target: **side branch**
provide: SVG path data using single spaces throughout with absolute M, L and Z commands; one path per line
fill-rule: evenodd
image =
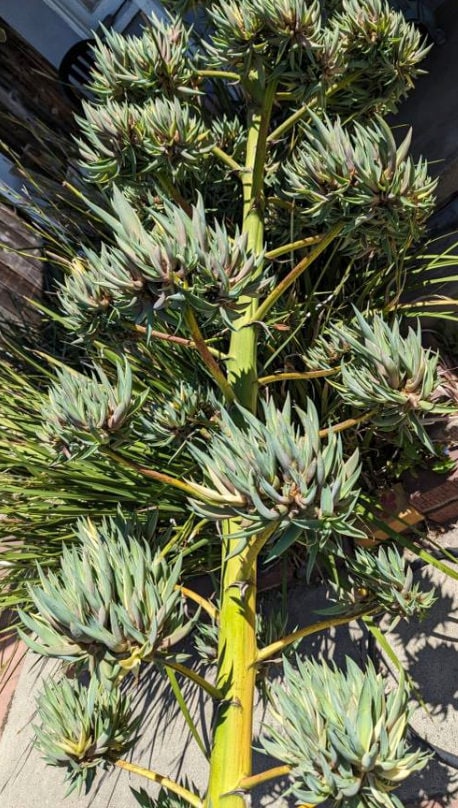
M 123 322 L 123 326 L 135 331 L 139 334 L 145 335 L 149 334 L 152 338 L 179 345 L 186 348 L 197 350 L 195 342 L 191 339 L 155 330 L 154 329 L 150 330 L 145 326 L 137 324 Z M 206 345 L 210 353 L 218 359 L 224 359 L 226 357 L 221 351 Z
M 291 766 L 284 764 L 285 765 L 280 765 L 264 771 L 258 774 L 243 778 L 239 784 L 239 788 L 243 790 L 248 790 L 277 777 L 287 776 L 291 771 Z
M 258 378 L 258 384 L 261 386 L 276 382 L 292 381 L 297 380 L 305 380 L 326 377 L 333 375 L 339 372 L 340 368 L 334 368 L 330 369 L 326 369 L 300 372 L 281 372 L 263 377 Z
M 197 322 L 193 311 L 189 308 L 185 314 L 186 322 L 190 330 L 196 348 L 209 372 L 219 387 L 229 404 L 235 400 L 235 394 L 233 389 L 212 353 L 209 349 L 203 337 Z
M 120 768 L 137 775 L 142 776 L 158 784 L 167 790 L 183 798 L 194 808 L 202 808 L 203 804 L 201 798 L 171 779 L 156 772 L 142 767 L 136 764 L 123 760 L 118 760 L 114 764 Z
M 264 662 L 283 651 L 289 644 L 313 634 L 336 626 L 343 625 L 368 615 L 373 615 L 380 611 L 379 607 L 370 609 L 363 610 L 352 614 L 324 620 L 298 630 L 265 647 L 258 652 L 256 663 Z
M 286 253 L 318 243 L 324 238 L 320 235 L 315 235 L 289 243 L 265 253 L 265 259 L 274 259 Z
M 252 316 L 251 324 L 262 320 L 276 302 L 284 293 L 300 276 L 321 254 L 334 240 L 339 235 L 343 228 L 343 224 L 340 223 L 333 227 L 327 235 L 323 236 L 319 244 L 290 271 L 278 284 L 263 302 L 257 309 Z
M 241 166 L 229 155 L 223 150 L 217 146 L 213 146 L 211 150 L 214 156 L 224 163 L 235 172 L 239 172 L 243 170 Z
M 269 143 L 275 142 L 280 138 L 300 120 L 310 111 L 311 111 L 318 101 L 318 97 L 314 96 L 307 102 L 299 108 L 293 113 L 269 135 L 268 140 Z M 331 97 L 340 90 L 352 83 L 352 81 L 360 75 L 362 71 L 358 71 L 351 74 L 341 81 L 329 87 L 326 93 L 326 98 Z
M 183 595 L 185 597 L 199 605 L 212 619 L 216 621 L 218 617 L 218 611 L 216 607 L 209 601 L 205 598 L 192 590 L 180 585 L 176 585 L 176 589 L 180 591 Z
M 320 437 L 326 437 L 332 432 L 336 433 L 341 432 L 365 422 L 375 415 L 378 411 L 378 407 L 371 410 L 355 418 L 350 418 L 342 422 L 330 426 L 330 427 L 321 429 L 319 433 Z
M 204 78 L 219 78 L 228 79 L 232 81 L 240 81 L 240 75 L 234 72 L 221 70 L 204 69 L 196 71 L 198 76 Z
M 191 483 L 184 481 L 162 472 L 142 466 L 126 458 L 107 448 L 103 448 L 103 455 L 109 457 L 119 464 L 129 468 L 141 475 L 155 480 L 159 483 L 173 487 L 183 491 L 186 495 L 202 499 L 202 491 Z
M 223 692 L 209 682 L 193 670 L 179 663 L 166 660 L 162 662 L 165 667 L 177 672 L 197 685 L 206 692 L 214 699 L 217 701 L 221 701 L 225 698 Z

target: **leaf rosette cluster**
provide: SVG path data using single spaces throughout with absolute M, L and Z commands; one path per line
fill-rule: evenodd
M 391 324 L 379 315 L 374 315 L 369 323 L 359 312 L 355 311 L 355 320 L 351 327 L 339 326 L 336 330 L 340 336 L 350 347 L 351 357 L 348 361 L 344 358 L 341 365 L 341 382 L 332 382 L 345 402 L 359 410 L 375 409 L 370 422 L 380 430 L 386 432 L 398 431 L 401 436 L 406 436 L 411 442 L 413 434 L 434 453 L 431 442 L 422 423 L 424 415 L 441 408 L 433 402 L 434 394 L 440 383 L 437 373 L 438 356 L 428 349 L 423 348 L 420 328 L 416 331 L 409 327 L 405 338 L 401 333 L 400 322 L 396 317 Z
M 134 743 L 139 724 L 138 720 L 133 718 L 129 699 L 116 687 L 107 688 L 93 677 L 87 688 L 78 682 L 63 678 L 58 682 L 47 682 L 37 700 L 37 714 L 41 723 L 35 727 L 36 744 L 49 765 L 66 768 L 69 784 L 68 795 L 75 789 L 88 791 L 94 778 L 96 767 L 101 764 L 112 763 L 128 752 Z
M 383 680 L 370 663 L 364 672 L 348 657 L 346 674 L 328 663 L 311 660 L 304 662 L 297 658 L 295 668 L 285 660 L 285 683 L 272 686 L 272 705 L 278 724 L 265 729 L 260 742 L 267 753 L 291 766 L 292 785 L 290 789 L 299 802 L 315 805 L 328 801 L 331 806 L 345 805 L 351 808 L 398 808 L 402 804 L 391 792 L 413 772 L 425 767 L 428 757 L 422 751 L 409 751 L 406 739 L 410 714 L 407 690 L 402 680 L 387 696 Z
M 80 155 L 84 171 L 90 181 L 103 185 L 123 180 L 128 184 L 134 176 L 139 183 L 151 175 L 158 177 L 162 175 L 175 181 L 199 171 L 213 144 L 211 135 L 198 112 L 189 105 L 175 99 L 157 98 L 146 102 L 141 106 L 128 102 L 106 101 L 104 105 L 96 106 L 84 104 L 85 117 L 80 119 L 80 128 L 85 140 L 80 140 Z
M 436 182 L 428 177 L 426 161 L 420 160 L 415 164 L 407 155 L 410 143 L 410 136 L 397 148 L 390 129 L 382 119 L 367 126 L 356 123 L 350 128 L 344 127 L 339 118 L 332 120 L 324 115 L 322 119 L 312 114 L 314 124 L 306 126 L 303 140 L 284 170 L 288 194 L 300 203 L 298 210 L 304 219 L 317 225 L 341 226 L 343 235 L 349 236 L 342 248 L 350 254 L 360 256 L 381 252 L 392 257 L 418 238 L 434 203 L 433 192 Z
M 212 420 L 215 416 L 216 410 L 216 402 L 208 390 L 182 382 L 179 386 L 171 390 L 166 400 L 158 401 L 146 408 L 140 419 L 139 430 L 143 439 L 148 445 L 155 446 L 179 445 L 188 441 L 194 433 L 213 428 Z
M 144 28 L 142 35 L 133 37 L 113 31 L 103 30 L 103 40 L 97 35 L 94 51 L 95 66 L 91 76 L 90 91 L 102 102 L 106 99 L 121 100 L 128 94 L 141 100 L 158 96 L 169 98 L 196 94 L 196 78 L 190 55 L 190 38 L 188 29 L 178 17 L 161 19 L 153 13 L 150 17 L 150 25 Z
M 277 409 L 273 401 L 264 405 L 264 421 L 240 408 L 243 423 L 241 427 L 223 410 L 221 414 L 221 431 L 213 435 L 205 450 L 192 443 L 189 450 L 204 471 L 206 479 L 213 488 L 197 486 L 209 502 L 193 502 L 194 510 L 207 517 L 218 520 L 235 516 L 242 517 L 247 534 L 258 532 L 269 526 L 276 526 L 283 534 L 279 541 L 290 541 L 286 532 L 290 527 L 295 538 L 303 531 L 308 531 L 311 545 L 317 544 L 331 534 L 360 535 L 353 525 L 353 512 L 358 493 L 356 486 L 360 470 L 357 450 L 344 462 L 342 443 L 339 436 L 330 431 L 326 442 L 322 443 L 316 408 L 309 399 L 306 412 L 296 407 L 298 425 L 294 423 L 289 398 L 281 410 Z
M 22 632 L 25 642 L 36 652 L 42 655 L 83 662 L 102 676 L 110 679 L 125 675 L 145 661 L 160 661 L 170 656 L 172 647 L 187 635 L 194 623 L 185 617 L 182 595 L 177 587 L 181 569 L 180 558 L 171 566 L 164 560 L 160 551 L 154 552 L 143 538 L 139 527 L 132 522 L 120 518 L 105 518 L 98 527 L 90 519 L 79 519 L 76 532 L 79 544 L 63 548 L 59 572 L 39 570 L 40 585 L 29 588 L 33 608 L 27 613 L 21 612 L 22 623 L 36 638 Z
M 325 611 L 328 614 L 346 613 L 348 606 L 374 608 L 381 612 L 397 617 L 422 619 L 436 600 L 434 588 L 426 592 L 418 582 L 414 582 L 413 571 L 395 546 L 385 548 L 380 546 L 376 552 L 360 547 L 356 548 L 354 556 L 346 559 L 345 566 L 345 586 L 333 587 L 336 591 L 336 605 Z
M 47 400 L 43 406 L 43 422 L 39 433 L 42 440 L 47 443 L 58 453 L 66 458 L 87 457 L 102 445 L 126 441 L 128 437 L 133 416 L 141 409 L 148 393 L 134 394 L 132 387 L 132 372 L 126 359 L 124 364 L 116 363 L 117 379 L 115 386 L 100 366 L 95 366 L 95 373 L 90 376 L 67 369 L 57 371 L 57 381 L 50 387 Z
M 116 246 L 102 246 L 100 253 L 86 249 L 86 258 L 75 262 L 60 291 L 60 302 L 76 329 L 83 334 L 114 324 L 121 318 L 150 325 L 159 317 L 167 317 L 189 305 L 211 321 L 218 313 L 229 326 L 232 316 L 237 313 L 237 301 L 242 294 L 252 296 L 257 294 L 270 283 L 266 267 L 261 270 L 263 255 L 247 248 L 247 236 L 237 231 L 231 237 L 224 225 L 215 220 L 213 225 L 209 224 L 201 196 L 189 215 L 173 203 L 164 202 L 165 212 L 150 212 L 155 226 L 147 228 L 123 194 L 115 187 L 113 194 L 113 215 L 98 210 L 115 231 Z
M 360 109 L 363 115 L 376 113 L 383 114 L 395 110 L 399 101 L 413 88 L 415 79 L 423 72 L 419 65 L 428 52 L 429 47 L 416 27 L 406 22 L 404 15 L 382 0 L 344 0 L 337 4 L 337 8 L 329 22 L 329 29 L 337 40 L 342 68 L 342 89 L 330 98 L 328 108 L 332 108 L 333 113 L 354 111 L 355 107 Z M 352 84 L 346 88 L 344 79 L 353 76 Z
M 241 5 L 231 0 L 226 0 L 212 5 L 209 10 L 209 17 L 214 28 L 208 49 L 217 64 L 236 67 L 247 74 L 256 55 L 268 56 L 268 60 L 278 65 L 284 60 L 297 70 L 301 67 L 304 54 L 319 48 L 322 40 L 322 25 L 320 4 L 317 0 L 307 3 L 300 0 L 274 2 L 270 0 L 249 0 Z

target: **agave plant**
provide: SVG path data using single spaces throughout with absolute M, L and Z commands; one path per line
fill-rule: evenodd
M 330 101 L 335 110 L 345 109 L 345 114 L 351 113 L 358 107 L 365 113 L 384 113 L 395 110 L 400 100 L 413 87 L 414 81 L 423 72 L 420 65 L 429 49 L 427 42 L 422 40 L 422 34 L 413 26 L 406 27 L 402 13 L 395 11 L 382 0 L 346 0 L 338 3 L 336 12 L 331 19 L 331 28 L 340 38 L 341 62 L 347 72 L 355 71 L 356 79 L 350 92 L 334 95 Z M 363 56 L 365 69 L 360 69 Z M 388 93 L 390 97 L 387 104 Z
M 129 428 L 129 421 L 145 400 L 148 391 L 135 396 L 132 391 L 132 376 L 128 362 L 117 364 L 117 384 L 114 388 L 101 367 L 96 367 L 96 375 L 88 376 L 67 369 L 57 372 L 58 382 L 49 391 L 49 399 L 44 406 L 44 414 L 46 418 L 41 434 L 42 438 L 53 446 L 58 452 L 68 456 L 88 456 L 101 444 L 109 443 L 113 438 L 124 436 Z
M 218 65 L 224 64 L 232 68 L 238 68 L 243 73 L 247 73 L 251 67 L 256 53 L 269 54 L 269 61 L 274 65 L 281 63 L 287 53 L 291 63 L 291 67 L 298 72 L 306 58 L 313 58 L 314 49 L 318 50 L 322 39 L 321 13 L 319 3 L 315 2 L 305 5 L 299 2 L 293 3 L 277 3 L 255 0 L 245 3 L 242 9 L 235 3 L 230 0 L 210 8 L 210 17 L 215 29 L 208 48 L 210 54 Z
M 344 611 L 348 606 L 360 608 L 362 604 L 372 606 L 381 612 L 408 618 L 416 617 L 420 619 L 427 613 L 436 600 L 434 588 L 425 592 L 419 582 L 414 582 L 412 569 L 394 545 L 388 548 L 380 547 L 374 552 L 360 547 L 356 548 L 354 557 L 348 560 L 346 566 L 346 580 L 344 588 L 340 586 L 336 588 L 336 606 L 329 609 L 326 613 L 338 613 Z
M 100 100 L 124 97 L 126 92 L 135 94 L 137 98 L 143 99 L 158 95 L 172 98 L 177 94 L 186 96 L 195 93 L 197 80 L 190 58 L 190 38 L 188 29 L 179 18 L 164 20 L 153 14 L 151 18 L 151 25 L 146 28 L 140 37 L 126 37 L 114 31 L 103 30 L 103 39 L 96 35 L 96 45 L 94 49 L 95 65 L 91 78 L 91 91 Z
M 372 423 L 383 432 L 397 430 L 399 435 L 413 433 L 434 452 L 429 438 L 422 423 L 424 414 L 441 408 L 433 402 L 435 392 L 440 384 L 437 372 L 438 356 L 422 346 L 420 325 L 416 331 L 409 327 L 406 337 L 402 337 L 399 319 L 394 318 L 392 325 L 376 314 L 370 325 L 359 312 L 355 311 L 355 321 L 356 331 L 343 326 L 336 329 L 337 333 L 349 346 L 352 352 L 351 362 L 343 360 L 341 367 L 341 382 L 336 383 L 339 394 L 345 402 L 358 409 L 374 408 Z
M 280 725 L 264 728 L 261 742 L 265 751 L 289 765 L 293 782 L 289 790 L 299 801 L 315 805 L 328 801 L 330 805 L 365 806 L 369 808 L 399 806 L 399 800 L 390 794 L 410 773 L 424 767 L 429 756 L 420 751 L 410 751 L 406 741 L 409 720 L 408 693 L 403 681 L 386 696 L 384 683 L 371 664 L 363 672 L 352 660 L 347 659 L 345 674 L 323 661 L 301 661 L 298 657 L 295 668 L 285 660 L 285 684 L 272 686 L 274 715 L 280 719 Z
M 426 162 L 420 160 L 416 165 L 407 156 L 411 138 L 410 132 L 401 145 L 397 148 L 391 131 L 382 118 L 368 127 L 355 123 L 353 131 L 346 129 L 338 118 L 333 121 L 313 115 L 313 126 L 306 126 L 304 140 L 285 169 L 287 193 L 300 203 L 299 212 L 307 219 L 320 224 L 325 220 L 340 227 L 344 235 L 349 222 L 352 237 L 344 246 L 351 254 L 369 255 L 381 247 L 392 258 L 399 250 L 418 238 L 424 224 L 433 207 L 432 193 L 436 183 L 429 178 Z M 360 225 L 361 237 L 357 231 Z
M 432 454 L 423 425 L 424 414 L 437 413 L 436 358 L 395 313 L 411 245 L 421 236 L 435 193 L 424 162 L 410 159 L 408 137 L 398 148 L 382 118 L 410 89 L 425 50 L 418 33 L 382 0 L 240 0 L 217 0 L 199 5 L 195 27 L 187 22 L 192 0 L 167 0 L 170 9 L 137 39 L 103 31 L 95 46 L 90 101 L 82 107 L 79 161 L 73 155 L 71 181 L 63 175 L 74 206 L 60 216 L 61 188 L 44 213 L 35 214 L 48 257 L 61 271 L 54 320 L 66 333 L 68 360 L 53 348 L 42 372 L 36 354 L 15 343 L 15 355 L 32 367 L 39 392 L 20 369 L 4 371 L 12 355 L 11 341 L 4 347 L 0 401 L 1 542 L 13 542 L 0 603 L 22 603 L 22 632 L 31 649 L 72 662 L 107 690 L 63 685 L 64 696 L 45 695 L 42 705 L 47 754 L 89 782 L 96 763 L 106 760 L 145 776 L 145 768 L 115 758 L 126 750 L 131 722 L 115 687 L 127 687 L 144 661 L 164 671 L 194 739 L 206 756 L 207 750 L 185 702 L 189 687 L 199 687 L 215 701 L 208 783 L 202 798 L 185 785 L 146 769 L 146 777 L 161 784 L 173 798 L 199 808 L 244 808 L 246 791 L 278 775 L 279 767 L 251 776 L 254 690 L 259 676 L 307 634 L 374 614 L 421 615 L 434 598 L 414 585 L 399 553 L 351 554 L 351 539 L 363 536 L 361 514 L 375 475 L 364 466 L 371 437 L 394 446 L 415 434 Z M 286 662 L 286 689 L 272 691 L 281 728 L 268 731 L 264 742 L 294 776 L 293 794 L 303 802 L 330 801 L 342 806 L 391 806 L 390 789 L 425 760 L 404 746 L 409 711 L 403 685 L 387 697 L 379 675 L 348 663 L 346 676 L 327 666 L 299 662 L 297 674 Z M 341 613 L 288 633 L 282 614 L 257 633 L 257 565 L 289 551 L 298 542 L 305 569 L 348 581 L 345 591 L 336 590 Z M 218 637 L 214 681 L 198 674 L 181 654 L 180 642 L 195 626 L 184 606 L 184 597 L 210 617 L 200 646 Z M 193 589 L 187 574 L 198 567 L 216 574 L 218 607 Z M 157 509 L 158 527 L 145 539 L 133 516 Z M 16 561 L 21 554 L 39 562 L 36 572 Z
M 178 447 L 196 432 L 208 431 L 213 425 L 211 419 L 215 419 L 216 409 L 216 402 L 210 398 L 207 391 L 182 382 L 175 390 L 170 391 L 168 398 L 161 401 L 157 401 L 144 414 L 141 418 L 140 434 L 149 445 L 157 445 L 162 446 L 173 444 Z
M 116 213 L 122 212 L 122 221 L 116 225 L 118 248 L 102 246 L 99 255 L 88 249 L 84 258 L 74 261 L 60 292 L 61 305 L 79 332 L 90 334 L 110 324 L 116 325 L 120 319 L 152 325 L 155 320 L 173 317 L 175 310 L 182 313 L 186 305 L 190 305 L 211 320 L 219 313 L 228 324 L 237 312 L 237 301 L 243 294 L 254 296 L 267 287 L 270 281 L 267 271 L 260 273 L 263 255 L 257 256 L 247 249 L 247 237 L 237 232 L 231 237 L 224 226 L 208 224 L 202 198 L 198 199 L 189 216 L 179 206 L 165 202 L 165 213 L 157 211 L 151 214 L 155 226 L 151 233 L 143 226 L 134 208 L 120 191 L 115 189 L 113 196 L 113 208 Z M 113 216 L 103 213 L 106 222 L 114 221 Z
M 84 122 L 82 129 L 86 137 L 80 144 L 80 155 L 88 179 L 101 185 L 112 182 L 120 176 L 127 180 L 135 172 L 140 179 L 146 174 L 158 172 L 177 181 L 182 174 L 199 168 L 203 157 L 211 150 L 212 144 L 211 136 L 202 120 L 192 108 L 174 101 L 158 98 L 145 103 L 141 108 L 122 102 L 108 101 L 103 107 L 86 105 Z
M 291 404 L 288 398 L 282 410 L 277 410 L 273 400 L 264 406 L 265 420 L 261 421 L 247 411 L 241 413 L 245 422 L 240 428 L 225 410 L 221 415 L 221 433 L 212 436 L 208 449 L 203 450 L 193 443 L 189 449 L 205 471 L 209 482 L 214 488 L 203 488 L 202 492 L 210 500 L 209 505 L 194 499 L 193 506 L 197 512 L 209 518 L 220 520 L 234 516 L 242 517 L 244 525 L 241 534 L 258 532 L 270 525 L 283 534 L 282 543 L 295 541 L 302 531 L 307 531 L 309 545 L 320 545 L 331 534 L 360 535 L 353 525 L 353 511 L 356 500 L 359 471 L 359 458 L 357 450 L 344 463 L 340 438 L 331 431 L 326 442 L 322 447 L 317 412 L 312 402 L 308 400 L 307 411 L 296 408 L 299 425 L 293 423 Z
M 89 520 L 80 519 L 77 526 L 78 545 L 63 549 L 60 569 L 57 573 L 40 571 L 41 587 L 33 587 L 30 593 L 34 611 L 20 614 L 23 624 L 37 639 L 23 633 L 26 643 L 36 652 L 42 655 L 86 662 L 92 670 L 112 678 L 121 676 L 139 666 L 142 661 L 159 661 L 170 655 L 172 647 L 190 631 L 194 622 L 185 617 L 182 596 L 177 586 L 181 567 L 180 558 L 171 568 L 164 560 L 160 551 L 153 553 L 150 545 L 140 538 L 138 526 L 119 517 L 104 519 L 99 527 Z
M 138 719 L 133 718 L 129 699 L 116 687 L 106 688 L 93 677 L 87 687 L 77 681 L 64 678 L 57 682 L 47 682 L 37 700 L 37 713 L 41 723 L 35 727 L 37 746 L 48 764 L 66 769 L 69 782 L 68 795 L 75 789 L 88 791 L 95 775 L 97 766 L 114 762 L 128 751 L 134 743 L 139 724 Z

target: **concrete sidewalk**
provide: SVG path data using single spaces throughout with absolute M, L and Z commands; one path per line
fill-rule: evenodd
M 45 766 L 33 745 L 34 702 L 43 674 L 57 668 L 55 663 L 44 664 L 30 653 L 23 669 L 0 744 L 0 808 L 90 808 L 135 808 L 137 804 L 129 789 L 144 787 L 152 797 L 157 793 L 154 785 L 115 769 L 99 776 L 89 796 L 64 798 L 65 790 L 61 771 Z M 443 758 L 458 755 L 457 693 L 458 679 L 458 584 L 435 570 L 423 568 L 419 573 L 426 583 L 434 583 L 440 596 L 424 623 L 400 624 L 390 636 L 390 640 L 417 684 L 428 707 L 428 714 L 420 707 L 415 714 L 414 725 L 417 732 L 440 750 Z M 206 761 L 188 732 L 163 680 L 153 672 L 144 677 L 137 694 L 137 708 L 143 712 L 145 719 L 144 734 L 133 756 L 135 762 L 176 778 L 187 778 L 197 791 L 204 791 L 207 774 Z M 435 758 L 417 775 L 411 777 L 398 792 L 404 802 L 418 806 L 436 797 L 438 806 L 451 806 L 458 793 L 458 770 Z M 363 661 L 365 645 L 361 640 L 361 632 L 355 625 L 342 627 L 324 635 L 316 635 L 300 645 L 300 653 L 318 655 L 341 663 L 348 654 L 359 662 Z M 310 588 L 296 585 L 290 589 L 291 627 L 315 621 L 314 611 L 325 604 L 325 587 Z M 296 801 L 281 794 L 287 789 L 287 782 L 274 781 L 252 794 L 252 805 L 261 808 L 292 808 Z M 207 739 L 212 711 L 192 688 L 192 712 Z M 443 545 L 458 547 L 458 527 L 442 535 Z M 275 764 L 264 756 L 255 754 L 255 770 L 260 771 Z M 259 703 L 256 712 L 256 723 L 258 730 L 265 717 L 263 705 Z

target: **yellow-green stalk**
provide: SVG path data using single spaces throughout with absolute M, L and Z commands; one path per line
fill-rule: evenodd
M 242 552 L 232 555 L 237 541 L 229 537 L 241 529 L 238 520 L 228 520 L 223 526 L 224 536 L 222 566 L 223 570 L 219 632 L 217 688 L 225 693 L 225 701 L 218 709 L 210 765 L 210 777 L 205 808 L 244 808 L 245 801 L 242 793 L 236 793 L 242 780 L 252 774 L 252 739 L 257 647 L 255 626 L 256 614 L 256 570 L 259 551 L 267 539 L 267 535 L 251 537 Z M 264 242 L 264 172 L 268 131 L 276 84 L 272 81 L 266 86 L 262 73 L 254 71 L 246 88 L 252 99 L 250 110 L 246 160 L 242 175 L 243 193 L 243 230 L 248 236 L 248 248 L 261 252 Z M 258 300 L 250 298 L 240 298 L 241 315 L 234 324 L 227 365 L 228 379 L 240 404 L 255 413 L 257 405 L 257 325 L 251 322 Z

